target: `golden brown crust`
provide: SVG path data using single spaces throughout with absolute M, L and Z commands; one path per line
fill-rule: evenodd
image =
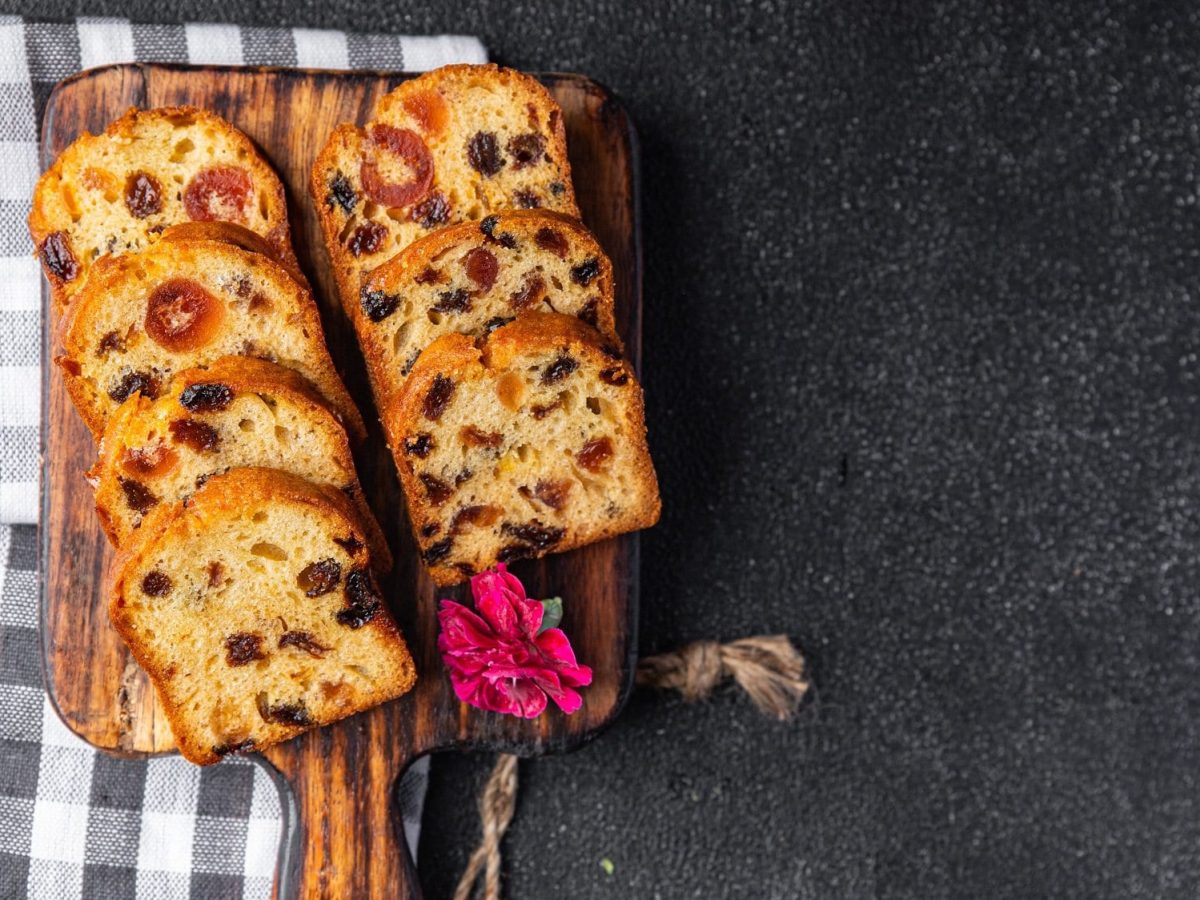
M 311 383 L 294 370 L 252 357 L 223 357 L 208 366 L 178 372 L 165 393 L 154 401 L 138 393 L 127 399 L 109 419 L 100 446 L 98 460 L 88 475 L 95 488 L 97 512 L 111 542 L 119 547 L 138 526 L 124 485 L 132 484 L 134 490 L 145 487 L 155 498 L 155 503 L 186 499 L 194 490 L 193 482 L 245 462 L 236 462 L 239 450 L 228 451 L 229 442 L 256 442 L 266 447 L 262 454 L 278 461 L 272 463 L 290 471 L 293 465 L 318 465 L 323 471 L 334 467 L 341 475 L 338 486 L 352 500 L 368 534 L 372 558 L 381 574 L 392 568 L 391 553 L 356 476 L 348 438 L 331 405 Z M 196 384 L 220 384 L 230 389 L 229 405 L 246 394 L 268 395 L 275 409 L 281 403 L 297 411 L 302 422 L 325 441 L 315 461 L 301 458 L 298 453 L 272 453 L 274 434 L 245 433 L 237 428 L 223 427 L 230 415 L 224 411 L 190 411 L 180 404 L 180 394 Z M 160 480 L 154 472 L 127 471 L 123 463 L 131 449 L 137 455 L 148 432 L 157 435 L 153 444 L 169 453 L 171 462 L 164 474 L 170 475 L 182 460 L 192 462 L 182 495 L 160 498 Z M 167 422 L 191 418 L 215 428 L 220 437 L 219 451 L 202 454 L 191 453 L 168 431 Z M 254 424 L 248 418 L 241 425 Z
M 161 155 L 168 150 L 152 133 L 167 127 L 182 129 L 181 134 L 213 134 L 231 150 L 217 158 L 216 163 L 234 165 L 248 170 L 254 187 L 262 191 L 261 207 L 266 213 L 260 232 L 286 266 L 295 269 L 283 184 L 247 136 L 216 114 L 194 107 L 180 106 L 143 110 L 132 108 L 100 135 L 82 134 L 43 174 L 36 185 L 28 224 L 35 248 L 51 287 L 52 307 L 57 317 L 86 281 L 92 256 L 74 245 L 84 229 L 96 226 L 89 216 L 80 214 L 79 198 L 88 190 L 102 190 L 105 204 L 119 215 L 130 232 L 120 240 L 113 236 L 103 250 L 110 254 L 139 249 L 153 242 L 155 231 L 189 218 L 180 203 L 164 202 L 165 209 L 139 220 L 125 214 L 121 197 L 126 171 L 114 172 L 96 160 L 110 151 L 120 155 L 125 147 L 144 141 L 148 145 L 131 159 L 111 161 L 122 168 L 155 174 L 155 154 Z M 54 273 L 41 249 L 49 236 L 62 232 L 73 252 L 78 271 L 69 281 Z M 198 164 L 185 170 L 195 173 L 213 162 L 207 155 Z M 103 177 L 104 184 L 90 184 L 89 169 Z
M 123 348 L 109 363 L 108 351 L 100 351 L 105 336 L 112 333 L 132 347 L 144 366 L 152 365 L 163 384 L 179 369 L 204 365 L 226 355 L 273 355 L 278 362 L 299 370 L 330 399 L 351 436 L 359 441 L 366 434 L 362 418 L 341 381 L 327 352 L 319 314 L 309 291 L 269 256 L 248 251 L 226 240 L 175 240 L 158 242 L 142 252 L 100 259 L 59 325 L 62 354 L 54 360 L 64 371 L 64 382 L 70 396 L 97 440 L 103 431 L 106 419 L 125 397 L 109 395 L 110 386 L 98 383 L 99 372 L 125 360 Z M 144 328 L 150 295 L 155 287 L 180 278 L 203 282 L 223 308 L 218 328 L 203 346 L 177 352 L 155 344 L 149 354 L 135 350 L 138 343 L 150 347 Z M 243 272 L 250 283 L 262 285 L 249 297 L 238 296 L 232 281 L 217 289 L 216 282 Z M 260 294 L 264 301 L 262 308 L 252 312 L 250 306 Z M 280 352 L 285 344 L 292 352 Z
M 577 217 L 561 110 L 542 84 L 523 73 L 491 64 L 446 66 L 407 81 L 381 99 L 365 129 L 347 123 L 336 128 L 314 162 L 309 183 L 341 296 L 348 313 L 356 305 L 361 275 L 387 260 L 391 255 L 436 228 L 466 220 L 479 220 L 490 214 L 529 203 Z M 430 154 L 432 174 L 428 189 L 402 206 L 387 209 L 367 198 L 359 169 L 365 156 L 374 154 L 368 137 L 378 123 L 417 134 Z M 468 143 L 480 131 L 496 136 L 493 170 L 489 175 L 469 164 Z M 533 164 L 521 163 L 508 146 L 518 130 L 537 135 L 538 147 Z M 367 224 L 380 230 L 377 249 L 356 256 L 348 249 L 357 228 Z M 497 126 L 493 115 L 480 116 L 472 107 L 483 94 L 513 120 Z M 419 205 L 439 196 L 446 207 L 433 212 Z
M 131 580 L 139 577 L 146 566 L 173 547 L 186 552 L 190 536 L 214 532 L 237 520 L 247 508 L 262 507 L 283 512 L 298 506 L 307 508 L 324 523 L 324 536 L 331 540 L 346 535 L 365 542 L 365 534 L 354 506 L 338 491 L 313 484 L 288 473 L 262 468 L 247 468 L 212 477 L 189 501 L 156 507 L 117 555 L 110 580 L 109 611 L 111 621 L 154 684 L 183 756 L 200 765 L 216 762 L 225 754 L 204 737 L 196 708 L 184 708 L 172 686 L 176 678 L 200 678 L 200 672 L 182 674 L 176 670 L 179 659 L 173 654 L 167 657 L 146 644 L 146 630 L 139 627 L 139 617 L 150 615 L 144 609 L 134 612 Z M 391 668 L 386 681 L 368 696 L 358 691 L 353 702 L 314 722 L 276 724 L 253 721 L 256 750 L 408 692 L 416 680 L 415 666 L 386 605 L 357 627 L 358 640 L 372 640 Z M 154 614 L 156 627 L 187 630 L 187 623 L 178 621 L 178 609 Z M 210 613 L 194 612 L 205 617 L 205 625 L 227 613 L 224 608 L 213 607 Z M 207 651 L 217 656 L 225 649 L 219 645 Z
M 549 548 L 521 553 L 525 557 L 563 551 L 633 530 L 649 527 L 657 522 L 661 509 L 655 472 L 646 446 L 643 397 L 631 366 L 606 346 L 604 338 L 589 326 L 572 317 L 551 313 L 530 313 L 494 331 L 487 339 L 478 342 L 458 333 L 444 335 L 424 350 L 396 398 L 384 409 L 383 420 L 405 494 L 415 540 L 428 561 L 431 548 L 446 537 L 445 508 L 432 502 L 413 457 L 406 450 L 406 441 L 419 431 L 436 433 L 435 443 L 443 439 L 441 419 L 431 425 L 426 412 L 428 399 L 440 378 L 453 383 L 455 395 L 480 400 L 479 405 L 497 405 L 491 392 L 502 376 L 515 370 L 525 373 L 530 353 L 574 358 L 589 390 L 595 390 L 594 373 L 600 370 L 613 384 L 621 384 L 621 407 L 617 414 L 623 429 L 618 450 L 624 453 L 622 467 L 629 476 L 634 503 L 610 519 L 594 518 L 582 521 L 559 521 L 566 533 Z M 433 580 L 440 585 L 455 584 L 468 577 L 451 556 L 427 564 Z M 496 544 L 489 559 L 475 559 L 470 566 L 477 571 L 496 562 L 503 548 Z M 538 448 L 552 457 L 564 448 L 546 445 Z M 521 428 L 520 416 L 512 418 L 516 428 Z M 517 503 L 510 496 L 496 502 Z M 521 417 L 528 413 L 525 403 L 520 408 Z
M 553 311 L 584 318 L 600 331 L 612 346 L 623 349 L 614 322 L 614 286 L 611 262 L 588 229 L 575 218 L 545 210 L 510 210 L 489 217 L 487 233 L 474 221 L 443 228 L 413 243 L 368 275 L 353 309 L 353 321 L 378 406 L 382 408 L 402 384 L 416 354 L 443 333 L 453 330 L 478 337 L 494 326 L 495 318 L 505 321 L 532 311 Z M 495 262 L 494 284 L 481 290 L 464 271 L 462 261 L 475 253 L 484 253 Z M 439 305 L 457 289 L 470 298 L 466 309 L 458 313 L 442 311 L 437 326 L 429 322 Z M 536 279 L 539 289 L 534 298 L 515 304 L 516 296 L 529 279 Z M 587 265 L 586 282 L 574 281 L 572 270 Z M 555 240 L 555 250 L 548 250 L 538 244 L 538 238 Z M 387 315 L 379 315 L 378 303 L 386 302 Z M 436 274 L 439 280 L 431 283 L 429 277 Z M 404 331 L 403 342 L 396 332 Z
M 252 253 L 257 253 L 268 257 L 285 269 L 293 279 L 311 290 L 309 283 L 292 253 L 281 253 L 278 245 L 257 234 L 244 226 L 228 222 L 205 221 L 181 223 L 165 229 L 160 236 L 161 241 L 187 242 L 199 240 L 219 241 Z

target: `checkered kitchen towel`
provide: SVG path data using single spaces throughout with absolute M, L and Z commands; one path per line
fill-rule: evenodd
M 37 173 L 37 123 L 54 82 L 83 69 L 127 60 L 419 71 L 448 63 L 486 61 L 484 47 L 474 38 L 348 34 L 339 32 L 221 25 L 141 25 L 113 19 L 81 19 L 74 23 L 50 24 L 0 16 L 0 898 L 165 898 L 268 897 L 282 828 L 279 789 L 261 766 L 248 759 L 235 759 L 201 770 L 173 756 L 132 762 L 95 753 L 66 730 L 48 704 L 42 688 L 37 635 L 36 527 L 38 430 L 40 417 L 41 279 L 24 223 Z M 415 852 L 428 763 L 412 769 L 399 786 L 406 836 Z

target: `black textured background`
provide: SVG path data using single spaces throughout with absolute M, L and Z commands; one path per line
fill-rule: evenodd
M 36 2 L 5 6 L 46 18 L 86 14 L 480 35 L 497 61 L 528 69 L 583 71 L 617 90 L 643 137 L 647 267 L 645 361 L 651 440 L 665 495 L 663 523 L 644 538 L 642 651 L 653 652 L 696 638 L 788 631 L 809 655 L 819 692 L 794 724 L 768 722 L 730 692 L 699 707 L 638 693 L 614 729 L 575 755 L 523 763 L 519 813 L 505 846 L 510 898 L 1197 896 L 1200 891 L 1200 600 L 1197 589 L 1200 296 L 1200 83 L 1198 15 L 1088 1 L 1035 12 L 964 4 L 562 2 L 184 1 Z M 490 758 L 438 759 L 419 862 L 430 897 L 448 896 L 478 834 L 473 803 Z

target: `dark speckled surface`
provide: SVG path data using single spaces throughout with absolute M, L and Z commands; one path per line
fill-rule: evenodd
M 520 809 L 506 846 L 508 895 L 515 898 L 1195 896 L 1200 890 L 1200 510 L 1200 430 L 1197 425 L 1200 330 L 1200 26 L 1191 15 L 1098 2 L 1039 12 L 1004 12 L 999 5 L 811 3 L 402 3 L 191 1 L 22 4 L 41 15 L 104 14 L 481 34 L 497 60 L 528 69 L 584 71 L 622 95 L 643 135 L 646 225 L 646 371 L 651 439 L 664 490 L 664 521 L 644 539 L 643 652 L 699 638 L 788 631 L 810 655 L 820 695 L 793 724 L 770 723 L 728 692 L 699 707 L 638 693 L 615 728 L 576 755 L 523 763 Z M 430 897 L 447 896 L 476 836 L 473 798 L 491 760 L 462 756 L 437 761 L 420 863 Z

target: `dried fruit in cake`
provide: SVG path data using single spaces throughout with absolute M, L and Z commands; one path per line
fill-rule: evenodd
M 383 409 L 383 420 L 401 478 L 416 541 L 436 583 L 453 584 L 494 564 L 561 551 L 656 523 L 660 509 L 657 482 L 646 444 L 642 392 L 630 367 L 607 343 L 605 337 L 575 317 L 535 311 L 498 328 L 477 342 L 463 333 L 444 334 L 421 354 L 399 393 Z M 603 372 L 618 373 L 620 377 L 601 378 Z
M 413 662 L 373 575 L 371 553 L 361 547 L 369 539 L 355 509 L 342 493 L 272 469 L 245 468 L 214 476 L 186 502 L 156 506 L 117 558 L 109 598 L 109 614 L 116 628 L 152 681 L 183 756 L 198 764 L 214 763 L 230 753 L 258 750 L 404 694 L 416 681 Z M 321 591 L 312 591 L 312 566 L 322 566 Z M 355 552 L 343 545 L 348 535 L 359 543 Z
M 175 372 L 213 363 L 222 357 L 236 355 L 265 359 L 297 371 L 321 392 L 354 438 L 363 436 L 362 419 L 340 380 L 327 351 L 319 315 L 309 290 L 271 257 L 243 247 L 250 242 L 211 238 L 195 239 L 190 225 L 177 232 L 171 228 L 155 244 L 141 252 L 100 260 L 62 322 L 60 363 L 67 389 L 89 428 L 99 437 L 109 416 L 132 395 L 153 399 L 161 394 Z M 205 441 L 198 429 L 190 428 L 193 440 Z M 221 233 L 235 231 L 234 226 L 224 225 Z
M 283 186 L 276 174 L 244 134 L 215 114 L 193 107 L 169 107 L 145 110 L 131 109 L 99 135 L 83 134 L 63 152 L 39 180 L 35 188 L 29 226 L 37 254 L 51 286 L 54 310 L 60 314 L 80 289 L 97 258 L 135 252 L 151 244 L 166 227 L 191 221 L 231 222 L 262 236 L 285 265 L 294 267 Z
M 112 542 L 122 546 L 154 506 L 184 500 L 215 474 L 239 467 L 274 467 L 346 493 L 355 505 L 368 535 L 371 556 L 384 571 L 392 562 L 381 531 L 364 498 L 355 470 L 348 438 L 331 405 L 312 384 L 291 369 L 250 357 L 222 357 L 206 367 L 179 372 L 155 400 L 141 393 L 126 400 L 109 419 L 100 446 L 99 459 L 89 474 L 95 488 L 97 511 Z
M 492 65 L 449 65 L 405 82 L 380 100 L 365 127 L 346 124 L 336 129 L 314 163 L 309 184 L 345 306 L 357 305 L 361 277 L 414 241 L 442 227 L 512 209 L 540 208 L 578 217 L 571 181 L 561 110 L 542 84 L 525 74 Z
M 379 406 L 401 386 L 420 352 L 442 334 L 458 332 L 478 338 L 528 311 L 556 312 L 573 316 L 597 328 L 614 348 L 620 348 L 614 325 L 614 294 L 612 266 L 593 236 L 580 222 L 552 212 L 522 210 L 491 215 L 481 223 L 469 222 L 447 227 L 413 244 L 371 273 L 363 284 L 355 317 L 356 330 Z M 583 284 L 571 275 L 582 268 L 594 273 Z

